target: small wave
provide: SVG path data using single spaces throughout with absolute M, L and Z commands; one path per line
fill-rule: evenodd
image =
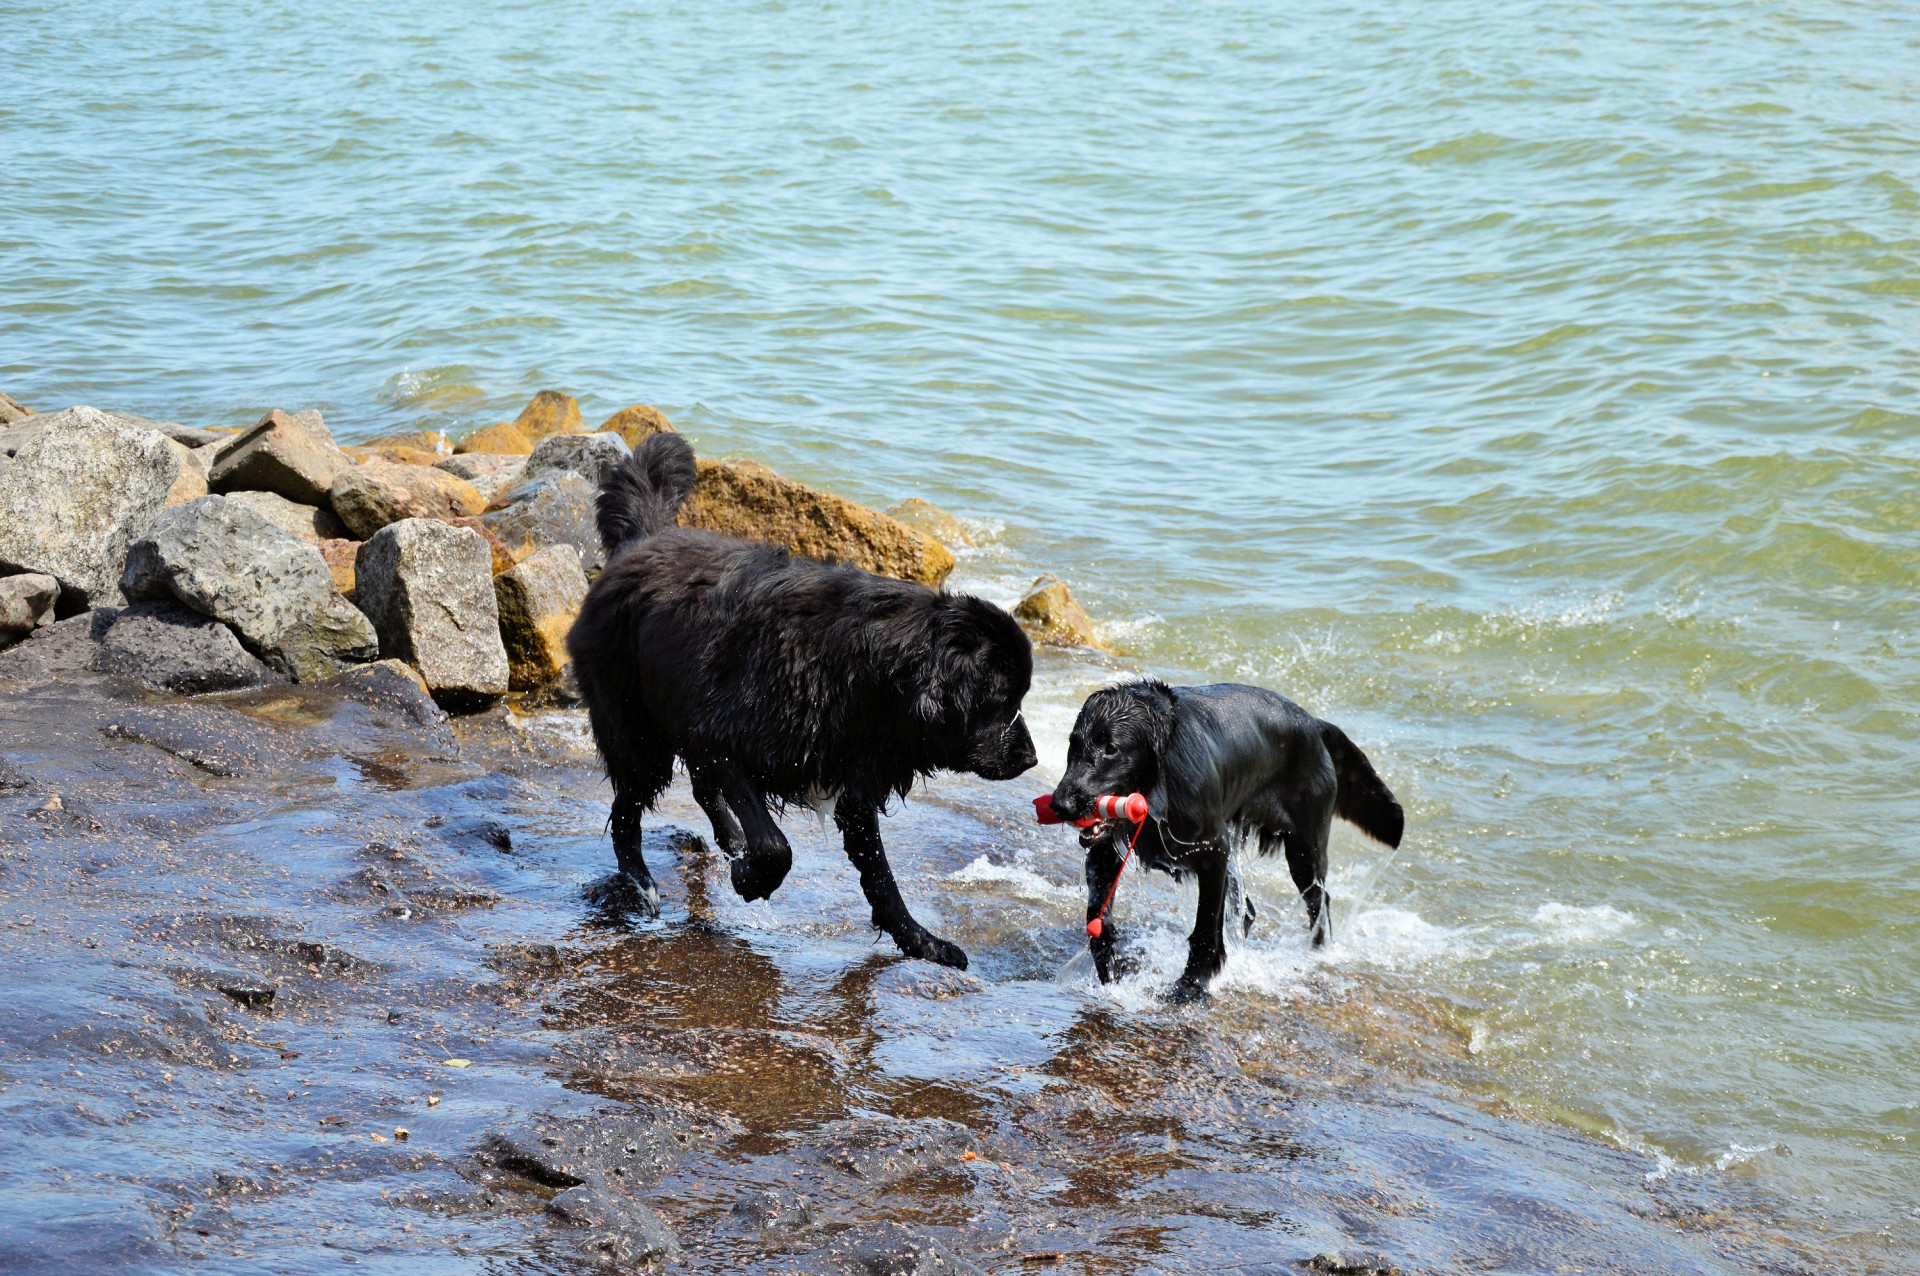
M 995 863 L 985 855 L 980 855 L 968 864 L 948 876 L 950 881 L 965 884 L 990 884 L 1006 888 L 1017 897 L 1038 902 L 1063 902 L 1070 905 L 1080 902 L 1079 890 L 1051 882 L 1031 870 L 1019 866 Z
M 1589 942 L 1621 933 L 1639 922 L 1635 915 L 1608 905 L 1576 906 L 1551 901 L 1537 907 L 1530 919 L 1531 924 L 1542 932 L 1542 938 L 1552 941 L 1573 943 Z

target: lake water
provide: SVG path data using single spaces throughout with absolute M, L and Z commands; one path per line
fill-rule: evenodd
M 1310 958 L 1281 871 L 1252 869 L 1265 920 L 1225 972 L 1222 999 L 1287 998 L 1317 968 L 1421 1001 L 1466 1044 L 1471 1067 L 1433 1067 L 1494 1100 L 1584 1126 L 1644 1154 L 1648 1174 L 1747 1174 L 1786 1194 L 1839 1255 L 1900 1267 L 1920 1245 L 1920 793 L 1920 27 L 1908 6 L 1860 3 L 952 4 L 367 5 L 8 4 L 0 20 L 9 71 L 0 102 L 0 387 L 42 411 L 77 401 L 201 424 L 242 424 L 267 406 L 319 406 L 344 436 L 493 422 L 548 385 L 578 394 L 591 421 L 635 400 L 657 404 L 706 452 L 739 452 L 876 505 L 921 495 L 975 523 L 956 583 L 1010 601 L 1036 570 L 1058 571 L 1105 626 L 1115 659 L 1047 658 L 1033 704 L 1051 767 L 1081 695 L 1117 672 L 1263 683 L 1346 727 L 1409 805 L 1410 838 L 1396 856 L 1346 830 L 1336 839 L 1337 946 Z M 965 870 L 1014 892 L 1072 883 L 1071 849 L 1032 840 Z M 1168 974 L 1180 925 L 1148 916 L 1168 887 L 1127 884 L 1119 904 Z

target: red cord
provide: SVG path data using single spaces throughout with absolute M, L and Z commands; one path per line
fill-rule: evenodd
M 1094 918 L 1088 921 L 1086 928 L 1089 937 L 1096 939 L 1100 937 L 1104 928 L 1103 920 L 1111 905 L 1121 874 L 1129 860 L 1146 821 L 1143 819 L 1137 824 L 1133 835 L 1129 842 L 1120 864 L 1115 873 L 1105 898 L 1099 911 Z

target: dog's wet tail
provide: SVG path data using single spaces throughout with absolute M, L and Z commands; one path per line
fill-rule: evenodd
M 1335 810 L 1340 817 L 1354 824 L 1367 834 L 1391 847 L 1398 847 L 1404 832 L 1404 813 L 1398 801 L 1377 774 L 1363 751 L 1350 740 L 1340 728 L 1322 721 L 1320 725 L 1323 740 L 1332 759 L 1337 783 Z
M 596 526 L 609 556 L 628 543 L 650 536 L 674 523 L 680 508 L 693 491 L 697 475 L 694 452 L 685 438 L 677 433 L 662 432 L 650 436 L 603 481 L 596 502 Z

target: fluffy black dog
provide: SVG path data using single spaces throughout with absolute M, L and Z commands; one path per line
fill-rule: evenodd
M 568 639 L 574 670 L 614 795 L 611 824 L 617 862 L 657 914 L 658 894 L 641 854 L 641 818 L 670 782 L 675 756 L 686 760 L 696 798 L 731 864 L 732 885 L 745 900 L 769 897 L 789 872 L 793 855 L 768 806 L 835 799 L 835 820 L 872 909 L 872 920 L 908 955 L 964 969 L 966 953 L 918 924 L 903 902 L 880 840 L 877 817 L 887 802 L 936 769 L 967 771 L 992 780 L 1013 779 L 1037 760 L 1020 708 L 1033 672 L 1030 642 L 1010 616 L 988 602 L 791 555 L 781 548 L 673 525 L 697 478 L 692 448 L 677 434 L 652 435 L 604 481 L 598 497 L 598 525 L 610 562 L 591 588 Z
M 1323 945 L 1329 934 L 1326 883 L 1331 819 L 1337 814 L 1388 846 L 1398 846 L 1404 830 L 1404 812 L 1362 751 L 1337 727 L 1314 717 L 1283 697 L 1259 687 L 1229 684 L 1184 688 L 1146 680 L 1101 690 L 1086 700 L 1071 734 L 1066 772 L 1053 795 L 1054 812 L 1066 820 L 1093 816 L 1095 796 L 1139 792 L 1148 797 L 1149 816 L 1133 852 L 1143 864 L 1180 877 L 1196 876 L 1201 897 L 1186 968 L 1170 995 L 1175 1000 L 1196 1000 L 1225 962 L 1224 932 L 1230 845 L 1244 838 L 1266 855 L 1284 849 L 1291 875 L 1307 906 L 1313 944 Z M 1100 915 L 1136 826 L 1117 818 L 1083 830 L 1089 921 Z M 1105 922 L 1090 946 L 1101 980 L 1111 980 L 1115 930 Z M 1248 900 L 1242 927 L 1250 929 L 1255 913 Z

